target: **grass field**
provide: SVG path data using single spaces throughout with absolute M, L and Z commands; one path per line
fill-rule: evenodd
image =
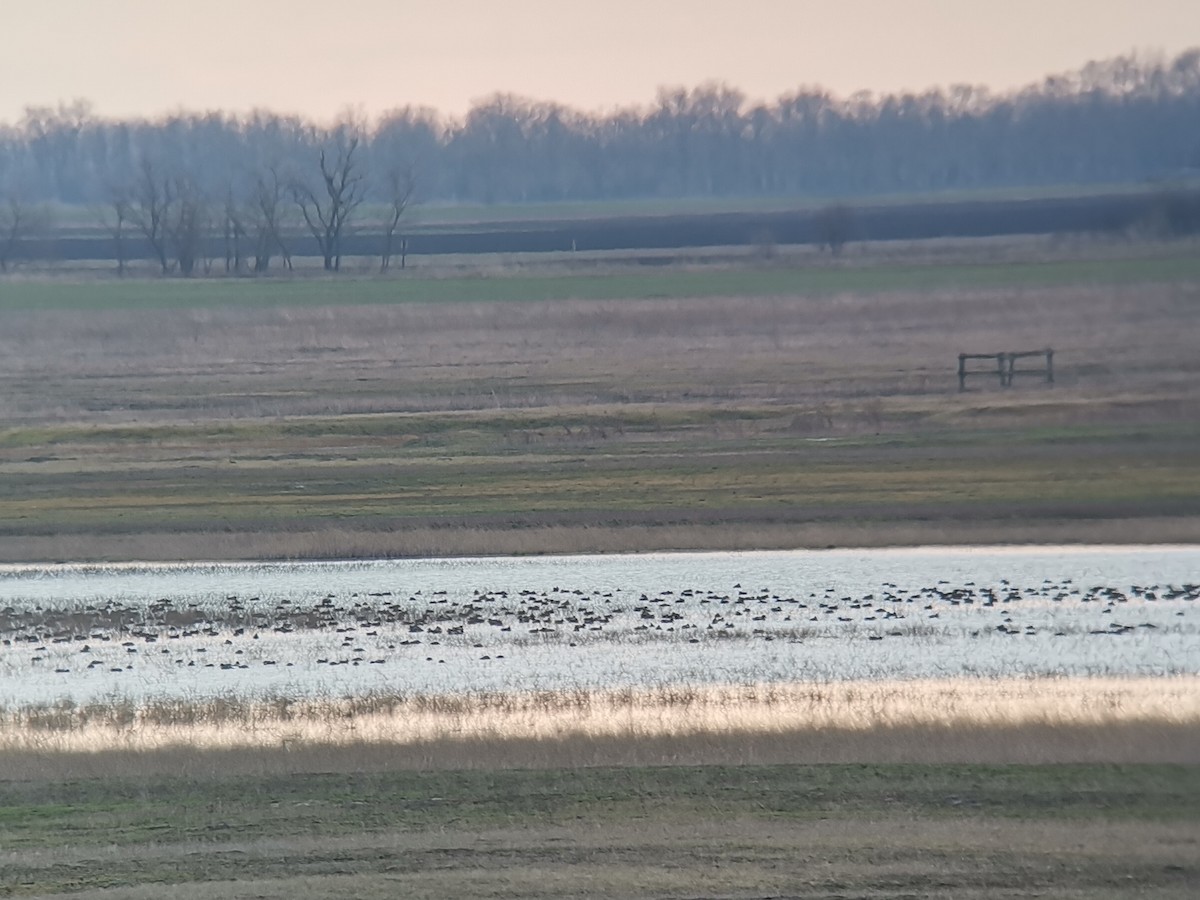
M 5 360 L 0 441 L 0 558 L 373 555 L 683 547 L 939 542 L 951 534 L 1006 540 L 1121 540 L 1131 531 L 1118 520 L 1139 519 L 1144 539 L 1194 539 L 1200 479 L 1195 438 L 1200 407 L 1192 341 L 1199 313 L 1197 257 L 1063 258 L 1008 264 L 963 261 L 960 248 L 953 259 L 908 266 L 872 261 L 820 268 L 741 265 L 650 273 L 275 281 L 9 281 L 0 294 Z M 1055 386 L 1027 377 L 1007 391 L 979 376 L 960 394 L 953 374 L 957 353 L 1049 345 L 1059 352 Z
M 460 274 L 446 267 L 383 278 L 334 279 L 320 276 L 271 279 L 205 279 L 165 282 L 159 279 L 31 278 L 7 282 L 0 293 L 0 311 L 193 309 L 219 307 L 340 306 L 448 303 L 663 299 L 726 297 L 775 297 L 980 289 L 1193 282 L 1200 280 L 1200 257 L 1190 254 L 1145 258 L 1117 258 L 1049 259 L 1020 262 L 986 260 L 910 263 L 888 258 L 877 262 L 861 258 L 846 264 L 825 260 L 806 266 L 707 266 L 703 255 L 695 266 L 679 265 L 664 271 L 638 271 L 638 265 L 604 266 L 601 260 L 571 266 L 582 271 L 531 270 L 522 264 L 509 271 L 501 258 L 492 267 Z
M 25 277 L 0 282 L 0 560 L 324 557 L 938 543 L 1200 541 L 1200 263 L 1191 247 L 969 243 L 911 248 L 855 248 L 844 257 L 680 261 L 651 271 L 638 263 L 492 261 L 482 268 L 407 272 L 403 277 L 240 281 Z M 430 741 L 371 739 L 378 715 L 327 704 L 325 739 L 271 718 L 247 744 L 246 710 L 226 710 L 242 743 L 131 725 L 118 699 L 94 746 L 88 710 L 50 708 L 36 721 L 8 721 L 0 754 L 0 896 L 255 898 L 364 897 L 1190 897 L 1200 889 L 1200 784 L 1192 681 L 1179 703 L 1157 682 L 1052 680 L 1021 686 L 1043 705 L 1032 712 L 985 681 L 972 718 L 949 718 L 945 693 L 915 708 L 852 683 L 835 706 L 850 719 L 799 727 L 774 706 L 754 731 L 745 697 L 721 708 L 741 724 L 698 728 L 696 709 L 622 708 L 588 731 L 580 708 L 490 711 L 468 739 L 452 714 Z M 958 392 L 956 354 L 1054 347 L 1055 384 L 1024 374 L 1009 390 L 980 375 Z M 416 728 L 421 710 L 397 707 L 404 725 Z
M 0 783 L 0 862 L 5 896 L 229 898 L 407 897 L 973 897 L 1032 896 L 1064 898 L 1191 897 L 1200 879 L 1195 846 L 1200 839 L 1200 768 L 1182 766 L 873 766 L 843 765 L 340 774 L 141 777 Z
M 1200 258 L 1186 253 L 1028 257 L 1028 245 L 927 250 L 929 261 L 906 265 L 865 257 L 819 266 L 742 264 L 662 270 L 429 278 L 267 281 L 15 280 L 1 285 L 0 559 L 285 557 L 944 542 L 948 540 L 1196 540 L 1200 507 L 1200 371 L 1191 337 L 1200 325 Z M 954 373 L 957 353 L 1054 346 L 1056 384 L 1024 375 L 1011 390 L 978 375 L 961 394 Z M 1025 252 L 1024 263 L 991 259 Z

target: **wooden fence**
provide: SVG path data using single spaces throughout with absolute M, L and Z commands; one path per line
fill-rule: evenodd
M 976 375 L 997 376 L 1002 387 L 1011 387 L 1015 375 L 1035 374 L 1043 376 L 1044 383 L 1054 384 L 1053 349 L 1046 348 L 1037 350 L 983 354 L 972 354 L 960 353 L 958 357 L 958 368 L 959 390 L 966 391 L 966 377 Z M 1017 361 L 1044 356 L 1044 366 L 1028 367 L 1017 368 Z M 994 361 L 995 365 L 980 369 L 969 369 L 967 363 L 973 360 L 981 360 Z

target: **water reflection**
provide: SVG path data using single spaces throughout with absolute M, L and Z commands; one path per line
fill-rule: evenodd
M 8 706 L 70 698 L 243 695 L 340 696 L 383 691 L 412 692 L 601 688 L 614 686 L 1049 674 L 1156 675 L 1200 672 L 1194 612 L 1200 589 L 1200 547 L 1096 548 L 988 548 L 669 554 L 298 563 L 75 566 L 7 566 L 0 569 L 0 702 Z

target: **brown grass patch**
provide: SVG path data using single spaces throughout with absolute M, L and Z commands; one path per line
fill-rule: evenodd
M 1200 420 L 1200 369 L 1192 337 L 1200 327 L 1200 285 L 1184 283 L 882 292 L 864 295 L 174 309 L 10 312 L 0 339 L 6 367 L 0 383 L 0 505 L 6 521 L 0 557 L 9 560 L 380 556 L 984 542 L 1195 540 L 1197 445 L 1187 425 Z M 954 375 L 957 353 L 1048 345 L 1057 349 L 1054 387 L 1023 380 L 1007 391 L 983 379 L 961 394 Z M 652 502 L 664 510 L 714 510 L 703 520 L 642 522 L 625 514 Z M 838 495 L 823 476 L 835 454 L 857 467 L 853 495 Z M 997 510 L 992 500 L 1008 491 L 1016 501 L 1064 502 L 1031 516 Z M 833 521 L 803 519 L 796 512 L 844 500 L 847 510 Z M 822 440 L 877 440 L 871 448 L 834 447 L 813 467 Z M 567 527 L 539 517 L 547 511 L 582 516 Z M 943 460 L 953 460 L 956 479 L 945 485 L 936 478 Z M 893 510 L 854 511 L 878 493 Z M 1107 513 L 1088 504 L 1116 499 Z M 1053 444 L 1053 430 L 1075 430 Z M 957 501 L 961 515 L 937 507 Z
M 75 707 L 69 704 L 10 712 L 0 731 L 0 754 L 14 778 L 49 772 L 89 774 L 148 766 L 151 770 L 328 771 L 386 768 L 472 768 L 862 762 L 1200 762 L 1200 676 L 1149 679 L 1063 678 L 792 684 L 437 696 L 376 695 L 342 700 L 307 699 L 179 701 Z
M 819 549 L 835 547 L 1080 544 L 1200 544 L 1200 518 L 1189 516 L 1158 516 L 1138 518 L 1053 518 L 1037 522 L 1028 518 L 939 521 L 766 523 L 752 522 L 714 524 L 538 525 L 535 520 L 518 527 L 403 527 L 378 530 L 332 527 L 315 530 L 98 534 L 8 537 L 0 541 L 0 561 L 73 560 L 145 561 L 409 558 L 674 551 Z M 596 518 L 611 519 L 611 513 Z

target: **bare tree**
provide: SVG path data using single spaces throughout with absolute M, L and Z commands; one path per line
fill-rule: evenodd
M 205 194 L 193 179 L 184 174 L 173 179 L 173 194 L 175 202 L 169 212 L 165 226 L 180 273 L 186 276 L 195 275 L 195 266 L 203 257 L 205 232 L 208 224 L 208 210 Z
M 253 231 L 255 260 L 253 270 L 260 274 L 268 271 L 272 255 L 276 249 L 281 255 L 286 269 L 290 271 L 292 267 L 291 255 L 284 238 L 285 219 L 286 215 L 284 203 L 285 191 L 284 182 L 279 173 L 279 166 L 271 164 L 256 175 L 247 219 Z
M 116 185 L 109 185 L 107 206 L 98 208 L 96 218 L 113 239 L 117 265 L 117 273 L 119 277 L 125 276 L 127 265 L 127 256 L 125 243 L 126 233 L 126 226 L 132 222 L 130 194 L 127 188 Z
M 159 169 L 150 158 L 143 158 L 126 196 L 128 218 L 147 239 L 164 276 L 177 267 L 180 274 L 187 276 L 195 275 L 197 263 L 203 263 L 206 272 L 210 263 L 205 255 L 205 241 L 210 225 L 208 199 L 196 180 L 185 173 L 168 174 Z
M 155 164 L 147 157 L 140 161 L 137 174 L 128 192 L 128 206 L 129 218 L 142 233 L 151 247 L 164 275 L 168 274 L 170 267 L 168 251 L 167 220 L 174 202 L 172 180 L 161 176 Z
M 0 205 L 0 273 L 6 273 L 17 266 L 18 260 L 29 256 L 28 242 L 50 225 L 50 212 L 44 205 L 29 204 L 19 193 L 13 192 L 6 195 Z
M 222 234 L 224 246 L 224 267 L 226 273 L 240 273 L 243 265 L 242 252 L 242 239 L 247 235 L 247 227 L 244 221 L 242 208 L 235 193 L 235 186 L 231 180 L 227 187 L 224 204 Z
M 851 238 L 854 227 L 854 214 L 850 207 L 844 204 L 833 204 L 819 210 L 816 214 L 814 220 L 818 245 L 829 249 L 833 256 L 839 256 L 845 245 Z
M 338 134 L 332 154 L 326 148 L 319 151 L 320 184 L 316 189 L 303 179 L 297 179 L 292 186 L 292 196 L 317 244 L 323 258 L 324 270 L 329 271 L 340 271 L 342 238 L 346 227 L 365 197 L 365 174 L 356 156 L 362 140 L 357 134 L 347 137 L 342 129 Z
M 381 259 L 380 272 L 389 271 L 394 250 L 396 233 L 401 219 L 412 201 L 416 185 L 414 164 L 396 165 L 388 169 L 384 182 L 389 203 L 387 218 L 384 223 L 384 244 Z M 406 240 L 401 236 L 401 269 L 405 268 L 406 252 Z

